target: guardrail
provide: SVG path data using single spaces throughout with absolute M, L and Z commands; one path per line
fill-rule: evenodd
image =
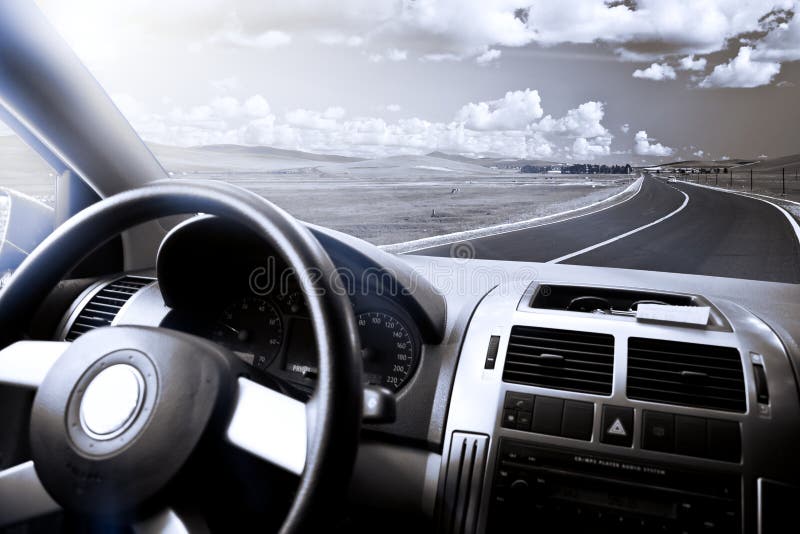
M 706 172 L 705 170 L 697 172 L 663 172 L 656 174 L 657 177 L 714 186 L 734 190 L 751 192 L 773 196 L 781 196 L 800 201 L 800 166 L 778 168 L 766 171 L 756 170 L 743 166 L 737 168 L 719 169 L 719 172 Z

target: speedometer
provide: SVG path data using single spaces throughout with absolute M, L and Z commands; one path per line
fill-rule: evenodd
M 398 391 L 412 375 L 418 363 L 417 359 L 415 342 L 409 329 L 399 318 L 389 313 L 378 311 L 370 311 L 358 315 L 357 320 L 362 348 L 364 373 L 365 381 L 370 384 L 383 386 L 393 391 Z
M 238 300 L 226 308 L 215 323 L 211 333 L 211 339 L 235 351 L 252 365 L 264 370 L 272 361 L 279 352 L 283 341 L 283 323 L 281 315 L 276 306 L 269 300 L 248 296 Z

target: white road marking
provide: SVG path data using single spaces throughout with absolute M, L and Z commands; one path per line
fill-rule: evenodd
M 390 253 L 401 254 L 422 251 L 426 249 L 477 239 L 515 232 L 567 221 L 601 212 L 623 204 L 638 195 L 644 182 L 641 176 L 624 190 L 608 198 L 583 207 L 537 218 L 447 234 L 387 245 L 382 245 L 378 247 Z M 565 215 L 575 212 L 587 210 L 605 203 L 611 203 L 600 209 L 563 218 Z M 635 190 L 636 191 L 623 201 L 615 202 L 617 198 Z
M 667 220 L 681 211 L 685 208 L 689 201 L 689 197 L 684 191 L 678 191 L 686 197 L 680 207 L 666 215 L 648 224 L 639 227 L 604 241 L 577 251 L 546 262 L 548 263 L 558 263 L 583 254 L 625 238 Z
M 800 225 L 794 217 L 785 209 L 768 199 L 777 200 L 794 204 L 800 205 L 800 203 L 791 200 L 775 199 L 766 195 L 751 193 L 725 190 L 721 188 L 707 185 L 684 182 L 690 185 L 711 189 L 716 191 L 739 195 L 748 198 L 761 201 L 771 205 L 780 212 L 787 218 L 795 233 L 796 238 L 800 245 Z

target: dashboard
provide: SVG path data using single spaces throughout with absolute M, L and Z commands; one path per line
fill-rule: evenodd
M 209 339 L 231 350 L 255 369 L 289 381 L 299 386 L 312 388 L 318 372 L 314 334 L 304 296 L 292 283 L 289 290 L 278 290 L 262 293 L 249 292 L 241 295 L 229 295 L 227 302 L 221 298 L 223 304 L 202 309 L 178 306 L 167 315 L 161 325 Z M 419 362 L 421 344 L 418 330 L 407 314 L 389 299 L 370 295 L 351 297 L 361 342 L 365 383 L 385 388 L 393 393 L 399 392 L 414 375 Z
M 382 424 L 366 424 L 350 491 L 355 514 L 398 518 L 388 531 L 405 532 L 412 528 L 460 533 L 511 532 L 535 525 L 541 532 L 784 532 L 800 493 L 800 395 L 798 389 L 800 290 L 785 284 L 575 266 L 391 256 L 367 244 L 324 229 L 312 228 L 340 269 L 357 318 L 367 384 L 384 387 L 396 402 L 396 418 Z M 303 398 L 314 389 L 316 350 L 305 300 L 282 262 L 244 230 L 212 218 L 198 217 L 174 229 L 160 247 L 156 270 L 100 280 L 86 289 L 63 318 L 57 337 L 69 340 L 91 326 L 134 324 L 168 327 L 205 337 L 229 348 L 252 366 L 254 374 L 278 380 Z M 709 310 L 704 324 L 636 318 L 636 308 L 644 303 Z M 110 318 L 95 313 L 104 302 L 117 308 Z

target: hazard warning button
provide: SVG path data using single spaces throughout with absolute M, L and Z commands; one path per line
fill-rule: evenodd
M 602 413 L 602 422 L 600 440 L 604 443 L 628 447 L 632 446 L 634 423 L 634 413 L 632 408 L 604 405 Z

